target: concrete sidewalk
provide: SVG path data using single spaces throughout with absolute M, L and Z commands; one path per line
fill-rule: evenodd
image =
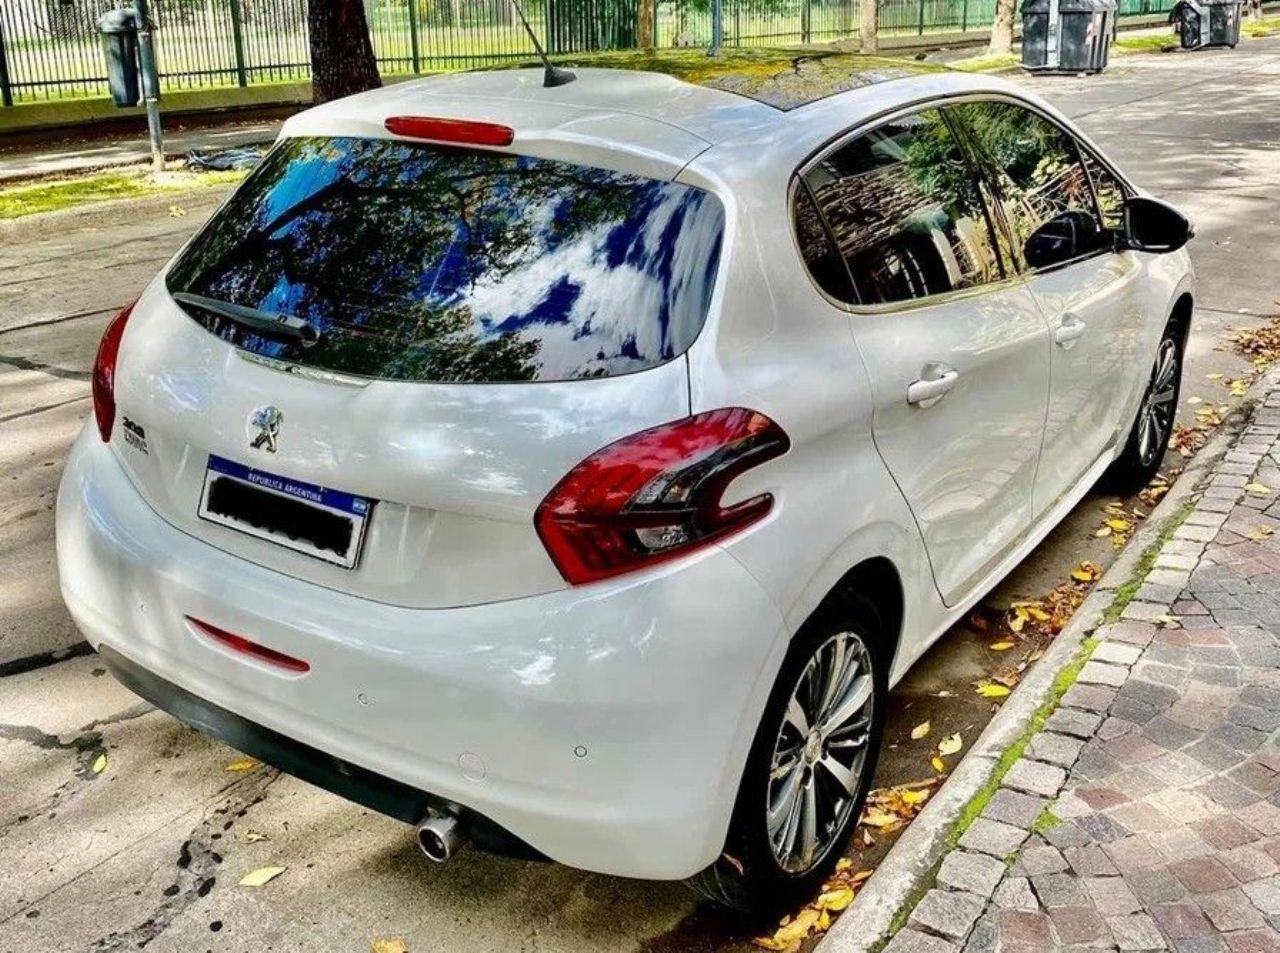
M 1119 621 L 1096 630 L 1097 647 L 1057 709 L 1005 776 L 1001 786 L 942 862 L 934 886 L 919 901 L 884 953 L 940 953 L 1082 949 L 1192 953 L 1269 953 L 1280 950 L 1280 648 L 1280 424 L 1280 389 L 1275 389 L 1213 474 L 1198 501 L 1166 543 Z

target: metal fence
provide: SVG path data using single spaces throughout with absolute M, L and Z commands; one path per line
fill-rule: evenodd
M 305 0 L 152 0 L 162 88 L 166 91 L 306 79 L 310 75 Z M 0 0 L 0 100 L 4 105 L 70 97 L 101 97 L 107 94 L 103 51 L 95 23 L 102 12 L 124 4 L 118 0 Z M 383 74 L 447 71 L 530 56 L 533 50 L 508 0 L 365 0 L 375 52 Z M 858 0 L 724 0 L 724 44 L 734 46 L 834 40 L 857 35 Z M 637 0 L 525 0 L 526 13 L 552 52 L 634 47 Z M 910 35 L 984 29 L 992 22 L 996 0 L 880 0 L 880 33 L 887 35 Z M 711 39 L 709 0 L 656 0 L 653 35 L 658 46 L 701 46 Z M 1175 0 L 1121 0 L 1121 15 L 1167 11 Z

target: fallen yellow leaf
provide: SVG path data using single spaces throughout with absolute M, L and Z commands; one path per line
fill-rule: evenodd
M 1253 495 L 1268 495 L 1272 490 L 1266 485 L 1256 482 L 1252 482 L 1245 485 L 1244 489 L 1249 493 Z
M 991 650 L 998 651 L 1005 651 L 1015 646 L 1015 643 L 1010 641 L 999 641 L 1001 642 L 992 643 L 989 647 Z
M 372 949 L 372 953 L 408 953 L 408 947 L 406 942 L 400 938 L 389 938 L 387 939 L 374 939 L 371 945 Z
M 266 834 L 253 830 L 248 830 L 245 836 L 246 843 L 255 843 L 270 840 Z
M 1247 534 L 1247 538 L 1256 541 L 1262 541 L 1272 536 L 1275 532 L 1273 528 L 1269 526 L 1260 526 Z
M 854 891 L 847 887 L 839 887 L 820 894 L 816 902 L 817 907 L 824 911 L 839 912 L 847 908 L 854 898 Z
M 985 683 L 978 688 L 977 692 L 981 697 L 988 698 L 998 698 L 1010 695 L 1010 689 L 1002 685 L 991 683 Z
M 108 764 L 108 760 L 106 754 L 100 754 L 93 763 L 91 769 L 93 774 L 100 774 L 105 770 Z
M 241 878 L 237 885 L 248 887 L 260 887 L 271 881 L 284 872 L 286 868 L 282 866 L 266 866 L 252 871 Z
M 939 773 L 945 772 L 945 764 L 940 757 L 934 756 L 931 760 L 931 766 Z
M 864 814 L 861 820 L 861 824 L 882 829 L 898 824 L 901 818 L 877 808 L 869 808 Z
M 805 908 L 798 913 L 795 918 L 779 928 L 773 935 L 773 940 L 786 945 L 805 939 L 816 924 L 819 918 L 819 911 L 812 908 Z
M 944 756 L 952 755 L 960 751 L 963 744 L 961 736 L 958 732 L 946 737 L 939 742 L 938 749 L 940 754 Z
M 226 765 L 223 770 L 230 772 L 240 772 L 252 770 L 259 766 L 260 762 L 253 758 L 245 757 L 236 760 Z
M 904 790 L 901 795 L 903 802 L 908 805 L 913 805 L 921 803 L 927 799 L 929 795 L 928 790 Z
M 929 720 L 915 726 L 910 733 L 912 740 L 918 740 L 923 738 L 929 734 L 931 726 Z

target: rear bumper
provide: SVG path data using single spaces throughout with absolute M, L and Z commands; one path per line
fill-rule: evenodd
M 436 798 L 489 819 L 553 860 L 603 873 L 662 879 L 688 876 L 712 861 L 721 849 L 746 753 L 788 639 L 774 604 L 733 558 L 717 549 L 658 573 L 524 599 L 460 609 L 426 610 L 395 607 L 340 593 L 245 562 L 189 536 L 161 519 L 139 496 L 108 447 L 87 431 L 74 446 L 59 493 L 57 524 L 59 569 L 65 601 L 78 625 L 125 683 L 181 718 L 315 783 L 401 819 Z M 282 672 L 203 637 L 184 620 L 189 615 L 310 663 L 307 674 Z M 361 782 L 345 788 L 334 776 Z

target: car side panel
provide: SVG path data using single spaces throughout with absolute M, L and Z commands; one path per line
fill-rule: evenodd
M 688 353 L 692 412 L 737 404 L 759 410 L 780 424 L 793 442 L 789 454 L 740 476 L 730 489 L 727 503 L 765 492 L 775 495 L 775 507 L 768 521 L 724 545 L 773 598 L 793 634 L 851 567 L 868 558 L 888 557 L 899 570 L 906 595 L 904 638 L 920 642 L 944 626 L 946 611 L 933 584 L 922 542 L 910 511 L 875 448 L 871 428 L 873 402 L 869 379 L 851 333 L 848 313 L 828 302 L 809 280 L 792 237 L 785 176 L 763 176 L 753 187 L 735 187 L 730 198 L 723 184 L 687 171 L 680 179 L 719 190 L 734 227 L 722 264 L 721 307 Z M 900 657 L 915 657 L 922 646 L 901 646 Z

